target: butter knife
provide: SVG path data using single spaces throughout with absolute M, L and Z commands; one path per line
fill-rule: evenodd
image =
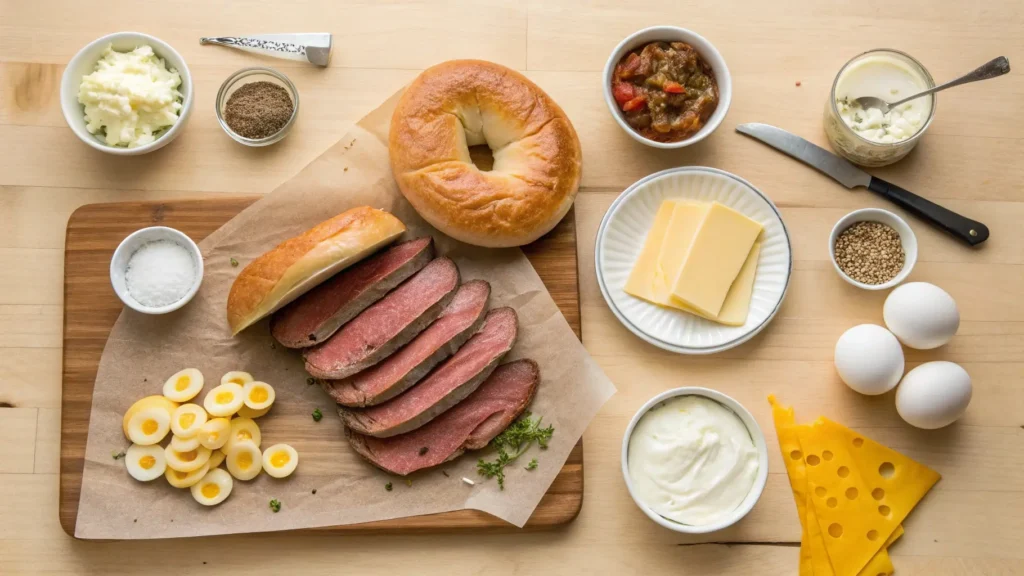
M 325 68 L 330 62 L 332 45 L 332 35 L 328 33 L 297 33 L 295 34 L 266 34 L 235 37 L 206 37 L 200 38 L 200 44 L 216 44 L 279 58 L 308 62 Z
M 737 126 L 736 131 L 754 138 L 820 171 L 850 189 L 863 186 L 885 198 L 925 221 L 943 230 L 971 246 L 979 245 L 989 238 L 989 229 L 983 224 L 965 217 L 884 180 L 870 175 L 846 160 L 794 134 L 770 125 L 759 123 L 748 123 Z

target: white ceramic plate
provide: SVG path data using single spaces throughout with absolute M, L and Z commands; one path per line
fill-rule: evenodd
M 663 171 L 644 178 L 630 186 L 609 208 L 598 231 L 595 254 L 597 278 L 604 298 L 615 315 L 630 331 L 651 344 L 670 351 L 686 354 L 710 354 L 734 347 L 752 338 L 774 317 L 786 294 L 792 269 L 792 255 L 788 232 L 777 209 L 769 199 L 748 182 L 727 172 L 707 167 L 682 167 Z M 684 312 L 660 307 L 626 294 L 623 289 L 660 205 L 665 199 L 683 199 L 704 202 L 717 201 L 763 224 L 762 246 L 755 278 L 749 315 L 744 326 L 724 326 Z

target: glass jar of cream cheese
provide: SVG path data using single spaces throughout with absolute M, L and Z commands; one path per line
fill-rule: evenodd
M 900 160 L 914 148 L 931 123 L 936 105 L 935 95 L 925 96 L 900 105 L 883 114 L 876 108 L 863 109 L 854 100 L 860 96 L 873 96 L 890 102 L 896 101 L 934 86 L 934 81 L 922 64 L 905 53 L 889 49 L 876 49 L 858 55 L 845 64 L 835 78 L 824 109 L 824 125 L 827 138 L 835 151 L 852 162 L 865 166 L 884 166 Z

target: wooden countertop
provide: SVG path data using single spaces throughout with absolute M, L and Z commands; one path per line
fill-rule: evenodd
M 988 224 L 993 238 L 980 250 L 969 250 L 912 219 L 921 253 L 911 279 L 937 283 L 956 297 L 963 318 L 958 336 L 937 352 L 907 351 L 908 366 L 939 358 L 961 363 L 973 377 L 975 395 L 968 414 L 953 428 L 929 432 L 911 429 L 895 413 L 891 394 L 878 398 L 859 397 L 839 383 L 831 363 L 833 342 L 846 328 L 862 322 L 880 323 L 884 294 L 860 292 L 838 279 L 827 258 L 827 233 L 838 218 L 854 208 L 888 205 L 864 191 L 852 192 L 732 130 L 739 122 L 773 123 L 824 145 L 821 112 L 833 77 L 845 60 L 864 50 L 885 46 L 909 51 L 943 81 L 1001 54 L 1024 64 L 1024 13 L 1018 0 L 831 3 L 809 0 L 716 3 L 676 2 L 457 0 L 446 2 L 251 2 L 215 6 L 196 0 L 156 4 L 113 0 L 104 4 L 0 0 L 0 241 L 0 403 L 0 453 L 0 573 L 133 573 L 169 561 L 191 574 L 359 573 L 489 573 L 795 574 L 799 526 L 764 398 L 770 392 L 795 405 L 800 419 L 824 414 L 937 468 L 945 477 L 905 523 L 907 533 L 891 550 L 898 574 L 1024 574 L 1024 340 L 1024 258 L 1020 230 L 1024 217 L 1024 77 L 1021 73 L 941 94 L 935 123 L 910 158 L 874 173 Z M 552 95 L 571 116 L 584 146 L 584 189 L 577 201 L 584 343 L 620 389 L 587 431 L 586 498 L 581 516 L 566 529 L 547 533 L 428 535 L 283 534 L 139 543 L 78 543 L 62 533 L 57 518 L 62 253 L 65 221 L 76 207 L 90 202 L 269 192 L 332 144 L 347 127 L 431 63 L 457 57 L 487 58 L 523 71 Z M 616 322 L 600 295 L 593 272 L 593 241 L 601 216 L 618 193 L 643 175 L 677 165 L 706 165 L 731 171 L 751 181 L 778 203 L 792 236 L 796 271 L 781 314 L 762 335 L 738 349 L 706 358 L 685 358 L 648 346 Z M 745 521 L 728 531 L 695 539 L 663 530 L 644 517 L 627 495 L 618 466 L 622 430 L 635 410 L 658 391 L 685 384 L 717 387 L 751 408 L 770 440 L 771 472 L 763 499 Z M 103 155 L 81 144 L 65 125 L 58 102 L 63 65 L 88 41 L 117 30 L 137 30 L 158 36 L 183 53 L 196 84 L 196 109 L 179 139 L 161 151 L 135 159 Z M 720 129 L 703 144 L 681 151 L 653 151 L 634 142 L 610 118 L 602 97 L 600 72 L 610 51 L 628 32 L 657 23 L 693 28 L 716 45 L 727 61 L 735 81 L 732 108 Z M 244 149 L 221 132 L 212 108 L 219 83 L 237 68 L 256 63 L 282 68 L 299 88 L 303 107 L 296 127 L 283 143 L 264 149 Z M 251 31 L 331 31 L 336 42 L 332 66 L 325 70 L 198 44 L 198 37 Z

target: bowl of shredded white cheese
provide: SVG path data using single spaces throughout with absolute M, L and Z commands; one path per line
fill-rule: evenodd
M 156 150 L 170 143 L 183 129 L 192 109 L 193 89 L 190 72 L 184 60 L 170 45 L 150 35 L 133 32 L 121 32 L 102 37 L 88 44 L 73 57 L 66 68 L 61 81 L 61 105 L 63 114 L 69 126 L 81 140 L 93 148 L 115 155 L 138 155 Z
M 115 292 L 125 305 L 134 310 L 148 314 L 164 314 L 179 309 L 191 300 L 201 285 L 204 270 L 202 255 L 197 245 L 184 233 L 170 227 L 156 226 L 141 229 L 126 237 L 114 252 L 110 267 L 111 282 Z

